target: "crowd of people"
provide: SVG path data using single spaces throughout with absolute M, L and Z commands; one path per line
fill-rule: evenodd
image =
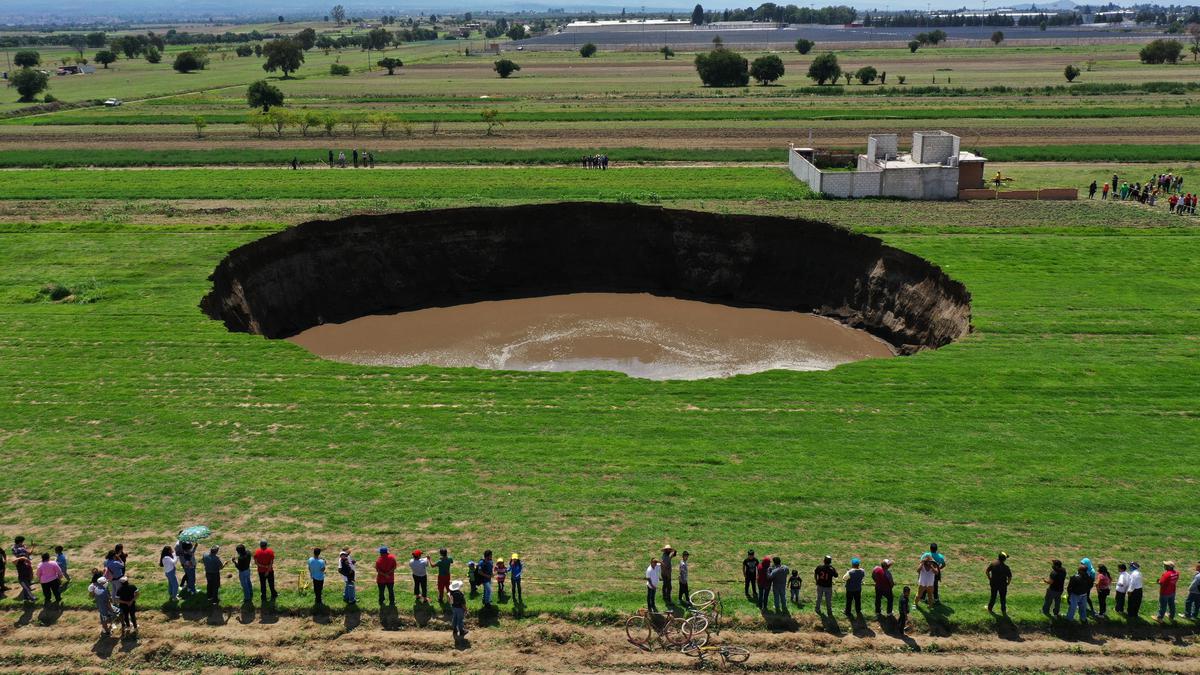
M 1067 621 L 1073 621 L 1078 613 L 1080 623 L 1087 624 L 1089 618 L 1107 618 L 1109 594 L 1115 592 L 1114 610 L 1131 618 L 1140 616 L 1145 583 L 1138 562 L 1120 563 L 1115 581 L 1105 565 L 1096 565 L 1088 558 L 1082 558 L 1070 579 L 1062 560 L 1052 560 L 1049 574 L 1042 580 L 1046 586 L 1042 611 L 1047 617 L 1060 618 L 1063 595 L 1067 597 Z M 913 599 L 911 586 L 902 586 L 897 599 L 893 560 L 883 559 L 869 574 L 874 587 L 874 612 L 877 617 L 896 617 L 892 610 L 898 604 L 897 628 L 903 632 L 909 628 L 909 613 L 922 602 L 931 607 L 941 604 L 940 587 L 947 560 L 933 542 L 919 557 L 911 571 L 918 591 Z M 752 549 L 741 562 L 745 596 L 763 612 L 788 613 L 788 602 L 802 608 L 801 590 L 803 583 L 800 573 L 784 564 L 780 556 L 757 557 Z M 852 557 L 849 569 L 840 577 L 831 556 L 826 556 L 811 574 L 815 590 L 815 611 L 822 616 L 832 616 L 835 585 L 842 584 L 845 617 L 862 619 L 862 594 L 868 575 L 859 557 Z M 690 554 L 686 551 L 677 557 L 673 547 L 666 545 L 659 556 L 652 558 L 645 572 L 647 610 L 658 613 L 656 598 L 659 592 L 668 607 L 677 606 L 672 596 L 671 567 L 677 567 L 679 575 L 678 605 L 689 605 L 687 589 Z M 1008 616 L 1007 595 L 1013 576 L 1006 553 L 1002 552 L 982 570 L 990 589 L 987 611 L 993 614 L 998 603 L 1001 614 Z M 1177 587 L 1180 576 L 1173 561 L 1163 561 L 1163 573 L 1158 577 L 1159 606 L 1156 621 L 1175 620 Z M 1196 563 L 1188 591 L 1183 617 L 1200 621 L 1200 563 Z M 1091 598 L 1095 589 L 1099 611 Z
M 1110 182 L 1098 183 L 1094 179 L 1088 187 L 1089 199 L 1094 199 L 1099 191 L 1101 200 L 1125 201 L 1134 201 L 1151 206 L 1156 206 L 1159 200 L 1166 201 L 1170 213 L 1194 215 L 1200 194 L 1187 193 L 1183 192 L 1183 176 L 1169 173 L 1151 175 L 1145 182 L 1131 182 L 1121 180 L 1118 174 L 1113 174 Z
M 335 154 L 333 150 L 328 150 L 325 162 L 329 168 L 345 168 L 349 167 L 356 168 L 375 168 L 375 157 L 372 151 L 353 149 L 349 157 L 343 149 Z M 290 170 L 298 170 L 302 163 L 299 156 L 294 155 L 289 163 Z
M 607 170 L 609 163 L 609 159 L 607 155 L 603 154 L 597 155 L 585 155 L 582 159 L 582 166 L 586 169 L 594 169 Z

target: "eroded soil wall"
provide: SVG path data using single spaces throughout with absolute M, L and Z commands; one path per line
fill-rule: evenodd
M 945 345 L 970 331 L 970 293 L 926 260 L 883 244 L 880 240 L 815 221 L 744 215 L 729 215 L 612 203 L 560 203 L 506 207 L 483 207 L 362 216 L 305 223 L 238 248 L 227 255 L 212 274 L 213 289 L 200 303 L 204 312 L 232 329 L 282 339 L 321 323 L 340 322 L 367 315 L 485 300 L 582 292 L 640 292 L 735 305 L 812 312 L 829 316 L 888 340 L 902 353 Z

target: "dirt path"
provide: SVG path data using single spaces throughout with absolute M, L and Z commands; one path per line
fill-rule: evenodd
M 101 638 L 93 612 L 45 613 L 40 606 L 26 612 L 6 611 L 0 619 L 0 665 L 24 672 L 146 670 L 364 671 L 385 669 L 406 671 L 635 672 L 696 667 L 692 658 L 667 651 L 642 652 L 628 643 L 621 628 L 582 626 L 555 620 L 536 620 L 519 624 L 501 619 L 500 625 L 472 628 L 466 640 L 455 643 L 441 615 L 427 620 L 423 628 L 407 611 L 386 628 L 375 614 L 339 615 L 316 621 L 309 617 L 265 616 L 256 612 L 170 615 L 156 609 L 141 612 L 142 634 L 131 639 Z M 831 634 L 807 624 L 795 632 L 724 631 L 713 643 L 744 645 L 753 652 L 747 668 L 764 672 L 949 672 L 953 669 L 1054 671 L 1199 673 L 1200 649 L 1194 635 L 1157 635 L 1138 640 L 1101 634 L 1057 636 L 1041 633 L 939 637 L 917 634 L 901 639 L 868 626 L 853 634 Z

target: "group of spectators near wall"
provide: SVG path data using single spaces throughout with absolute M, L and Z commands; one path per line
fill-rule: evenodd
M 1121 181 L 1118 174 L 1113 174 L 1111 181 L 1100 184 L 1094 179 L 1088 187 L 1089 199 L 1094 199 L 1098 191 L 1102 200 L 1110 200 L 1110 194 L 1113 201 L 1134 201 L 1154 207 L 1160 199 L 1166 201 L 1170 213 L 1194 215 L 1200 195 L 1183 192 L 1183 176 L 1170 173 L 1152 175 L 1146 182 L 1135 182 Z

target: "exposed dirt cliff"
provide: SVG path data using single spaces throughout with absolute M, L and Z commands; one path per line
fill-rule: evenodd
M 492 208 L 482 207 L 364 216 L 305 223 L 235 249 L 218 265 L 211 277 L 213 288 L 199 305 L 208 316 L 223 321 L 229 329 L 282 339 L 321 323 L 348 321 L 359 316 L 478 301 L 580 292 L 641 292 L 736 305 L 812 312 L 829 316 L 890 341 L 901 354 L 945 345 L 970 331 L 970 293 L 925 259 L 885 245 L 880 240 L 815 221 L 743 215 L 727 215 L 635 205 L 585 202 Z

